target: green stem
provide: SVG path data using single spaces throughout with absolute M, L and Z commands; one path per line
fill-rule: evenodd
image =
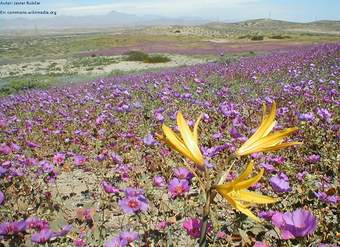
M 210 206 L 217 194 L 216 190 L 212 190 L 211 184 L 210 183 L 206 191 L 206 202 L 203 209 L 202 221 L 201 222 L 200 234 L 199 247 L 204 247 L 208 246 L 207 237 L 206 238 L 208 227 L 208 223 L 210 211 Z M 221 171 L 223 169 L 220 169 L 218 173 L 219 175 L 214 183 L 218 185 L 221 179 L 226 174 Z M 232 162 L 234 160 L 235 156 L 231 154 L 230 158 L 229 156 L 226 163 L 228 164 L 233 163 L 227 171 L 228 174 L 234 162 Z
M 200 234 L 199 246 L 202 247 L 208 246 L 206 235 L 208 228 L 208 223 L 210 210 L 211 196 L 211 192 L 210 187 L 206 193 L 206 203 L 203 209 L 203 214 L 201 223 Z

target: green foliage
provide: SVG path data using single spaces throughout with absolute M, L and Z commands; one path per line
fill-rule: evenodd
M 85 67 L 92 67 L 107 65 L 115 63 L 117 63 L 116 59 L 111 57 L 101 56 L 97 56 L 99 57 L 83 57 L 79 59 L 74 59 L 70 64 L 70 66 L 74 68 Z
M 130 61 L 146 61 L 144 60 L 148 59 L 149 55 L 141 51 L 130 51 L 128 52 L 123 55 L 127 55 L 127 56 L 125 60 Z
M 143 61 L 146 63 L 163 63 L 171 61 L 171 59 L 163 55 L 151 55 L 153 56 L 149 56 L 146 58 L 147 59 Z
M 148 54 L 141 51 L 130 51 L 124 54 L 124 55 L 128 56 L 124 59 L 127 61 L 139 61 L 147 63 L 162 63 L 171 61 L 171 59 L 163 55 L 148 55 Z
M 28 77 L 27 79 L 23 78 L 19 78 L 11 79 L 5 86 L 0 88 L 0 95 L 6 95 L 18 92 L 23 90 L 36 89 L 40 89 L 47 88 L 49 83 L 45 81 L 43 81 L 39 78 Z
M 275 39 L 289 39 L 292 37 L 288 35 L 284 35 L 278 34 L 280 35 L 273 35 L 268 38 Z
M 262 35 L 255 35 L 251 37 L 250 40 L 255 41 L 259 41 L 264 39 L 264 36 Z

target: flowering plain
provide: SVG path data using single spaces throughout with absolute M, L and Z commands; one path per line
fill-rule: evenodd
M 233 63 L 211 63 L 161 71 L 112 77 L 77 85 L 56 87 L 46 90 L 32 90 L 0 99 L 0 160 L 0 241 L 3 246 L 31 246 L 37 244 L 55 246 L 195 246 L 199 237 L 204 196 L 194 165 L 163 142 L 159 137 L 164 123 L 176 132 L 176 117 L 181 111 L 190 127 L 194 127 L 196 119 L 203 113 L 198 132 L 200 150 L 205 161 L 200 162 L 210 174 L 217 176 L 217 164 L 228 167 L 227 161 L 255 131 L 261 121 L 262 105 L 277 106 L 275 132 L 294 126 L 298 128 L 288 139 L 303 144 L 268 153 L 256 152 L 242 159 L 237 159 L 225 178 L 226 182 L 235 181 L 246 168 L 246 163 L 253 161 L 253 176 L 262 175 L 248 190 L 276 198 L 276 203 L 251 206 L 251 210 L 260 220 L 254 220 L 235 209 L 218 195 L 211 210 L 207 230 L 207 238 L 210 246 L 335 246 L 340 237 L 336 212 L 339 201 L 337 175 L 339 156 L 340 125 L 339 120 L 339 89 L 340 43 L 332 43 L 297 48 L 292 50 L 245 58 Z

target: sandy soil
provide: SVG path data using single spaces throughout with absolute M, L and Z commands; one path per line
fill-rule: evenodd
M 113 71 L 137 71 L 141 70 L 150 69 L 172 67 L 187 65 L 193 65 L 195 64 L 209 62 L 207 59 L 201 58 L 192 57 L 183 55 L 177 55 L 166 54 L 171 60 L 170 62 L 162 63 L 150 64 L 142 62 L 128 61 L 124 61 L 121 56 L 109 56 L 117 61 L 111 64 L 95 66 L 94 67 L 86 66 L 73 67 L 69 66 L 69 61 L 65 59 L 53 59 L 42 62 L 19 63 L 17 64 L 8 64 L 0 66 L 0 78 L 3 78 L 11 76 L 19 76 L 31 74 L 37 74 L 46 75 L 50 73 L 64 73 L 84 75 L 97 75 L 105 73 L 109 73 Z

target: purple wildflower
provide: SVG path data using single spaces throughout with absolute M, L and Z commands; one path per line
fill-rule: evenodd
M 35 148 L 39 148 L 42 147 L 38 144 L 32 141 L 26 141 L 27 146 L 33 149 Z
M 136 232 L 132 231 L 128 232 L 130 231 L 126 231 L 121 233 L 120 232 L 119 236 L 121 240 L 125 240 L 129 243 L 131 243 L 139 239 L 139 234 Z
M 1 190 L 0 193 L 0 205 L 2 205 L 3 204 L 5 200 L 5 196 Z
M 255 247 L 268 247 L 270 246 L 265 243 L 267 242 L 257 242 L 252 246 Z
M 112 184 L 104 180 L 104 181 L 101 182 L 102 187 L 105 192 L 111 194 L 119 193 L 120 190 L 112 185 Z
M 277 212 L 272 217 L 272 223 L 280 229 L 282 238 L 286 240 L 289 239 L 293 239 L 299 237 L 303 237 L 312 234 L 316 230 L 317 226 L 317 220 L 315 216 L 309 211 L 301 209 L 298 209 L 292 212 L 281 213 Z
M 26 222 L 23 220 L 19 220 L 21 221 L 9 222 L 5 222 L 0 224 L 0 235 L 2 235 L 4 236 L 17 234 L 26 230 Z
M 125 191 L 126 196 L 124 199 L 120 199 L 118 203 L 125 213 L 129 214 L 133 214 L 141 212 L 144 212 L 148 210 L 148 204 L 147 200 L 143 194 L 142 195 L 143 190 L 136 189 L 132 188 L 128 188 L 126 192 Z
M 104 247 L 124 247 L 129 246 L 129 244 L 134 242 L 135 241 L 139 240 L 139 235 L 137 232 L 132 231 L 128 232 L 123 232 L 119 234 L 120 235 L 104 242 Z
M 336 195 L 328 195 L 327 193 L 323 192 L 314 192 L 314 194 L 319 200 L 327 203 L 331 203 L 335 204 L 339 202 L 340 202 L 340 197 Z
M 165 230 L 169 224 L 167 221 L 161 221 L 156 225 L 156 229 L 161 230 Z
M 85 240 L 81 238 L 78 238 L 73 240 L 73 245 L 76 247 L 85 247 L 86 245 L 86 240 Z
M 189 191 L 189 183 L 188 181 L 183 179 L 179 180 L 178 178 L 173 178 L 169 183 L 168 188 L 170 195 L 172 198 L 176 198 L 176 197 L 184 195 L 185 193 Z
M 314 121 L 315 118 L 313 113 L 306 113 L 299 115 L 299 120 L 303 121 L 310 122 Z
M 235 127 L 232 127 L 229 132 L 231 137 L 234 138 L 238 138 L 242 137 L 242 136 Z
M 330 121 L 331 123 L 331 117 L 332 115 L 327 109 L 323 108 L 317 108 L 317 113 L 319 117 L 323 120 L 324 120 L 329 123 Z
M 122 164 L 123 162 L 123 158 L 119 155 L 113 152 L 110 154 L 112 160 L 117 164 Z
M 3 144 L 0 144 L 0 153 L 5 154 L 3 155 L 7 155 L 11 153 L 12 151 L 10 147 L 5 143 L 1 143 Z
M 150 133 L 146 135 L 143 139 L 144 144 L 150 146 L 155 145 L 157 142 L 154 138 L 152 134 L 151 135 Z
M 277 211 L 260 211 L 258 215 L 260 215 L 258 216 L 266 220 L 270 220 L 272 217 L 276 212 Z
M 261 163 L 260 166 L 264 168 L 267 172 L 272 173 L 279 171 L 273 166 L 267 163 Z
M 74 158 L 74 164 L 77 166 L 82 166 L 86 161 L 86 157 L 85 157 L 81 155 L 74 155 L 73 160 Z
M 200 234 L 201 220 L 196 218 L 190 218 L 192 219 L 188 219 L 183 222 L 183 226 L 187 233 L 189 235 L 194 238 L 199 238 L 200 236 Z M 212 230 L 212 225 L 208 223 L 208 232 Z
M 181 168 L 176 168 L 174 171 L 174 175 L 179 179 L 184 179 L 191 180 L 193 177 L 193 175 L 187 168 L 183 167 L 179 167 Z
M 105 242 L 103 246 L 104 247 L 124 247 L 128 245 L 127 241 L 121 241 L 119 237 L 115 237 L 106 241 Z
M 166 182 L 164 177 L 160 176 L 154 176 L 153 181 L 153 185 L 156 187 L 164 187 L 166 186 Z
M 61 153 L 56 153 L 53 157 L 53 161 L 54 163 L 59 165 L 63 163 L 65 159 L 65 154 Z
M 44 229 L 40 231 L 40 232 L 32 234 L 31 238 L 32 242 L 40 244 L 43 244 L 47 242 L 53 237 L 54 237 L 54 232 L 49 229 Z
M 26 224 L 27 228 L 31 229 L 35 229 L 40 231 L 44 229 L 49 228 L 49 223 L 46 221 L 34 216 L 27 218 L 25 222 L 26 222 Z
M 269 181 L 275 192 L 279 193 L 283 193 L 291 191 L 291 187 L 290 187 L 288 179 L 286 175 L 282 173 L 279 173 L 281 174 L 271 177 Z
M 313 155 L 308 156 L 306 161 L 309 163 L 313 164 L 319 162 L 320 160 L 320 156 L 315 154 L 311 154 Z

